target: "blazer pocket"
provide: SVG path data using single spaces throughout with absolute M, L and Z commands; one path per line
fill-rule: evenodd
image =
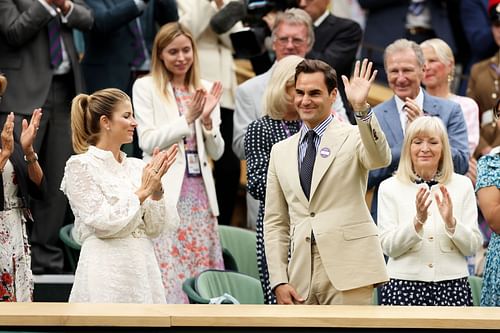
M 376 226 L 375 226 L 373 222 L 369 221 L 364 223 L 346 227 L 344 227 L 343 232 L 343 238 L 348 241 L 353 240 L 374 236 L 378 236 L 378 230 Z
M 338 164 L 349 162 L 353 159 L 354 155 L 350 153 L 345 153 L 347 154 L 343 154 L 335 158 L 336 159 L 332 162 Z
M 458 248 L 453 244 L 453 242 L 448 239 L 441 239 L 439 242 L 439 244 L 441 251 L 445 253 L 458 252 Z

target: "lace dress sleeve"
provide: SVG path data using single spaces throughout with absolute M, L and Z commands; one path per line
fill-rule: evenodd
M 162 233 L 175 231 L 179 224 L 179 217 L 175 206 L 168 202 L 165 196 L 160 200 L 156 201 L 148 198 L 143 204 L 143 219 L 145 226 L 145 230 L 147 235 L 152 238 L 159 236 Z
M 139 200 L 133 191 L 119 185 L 123 183 L 112 173 L 101 170 L 93 170 L 89 164 L 78 158 L 72 158 L 67 163 L 61 189 L 67 196 L 75 217 L 75 226 L 77 235 L 85 237 L 83 229 L 89 229 L 97 238 L 117 238 L 127 236 L 138 227 L 141 222 L 141 208 Z M 93 172 L 100 175 L 98 183 L 93 176 Z

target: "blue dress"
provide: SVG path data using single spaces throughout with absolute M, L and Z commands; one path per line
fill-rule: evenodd
M 500 235 L 494 232 L 493 232 L 488 246 L 486 259 L 480 305 L 483 306 L 500 306 Z M 495 186 L 500 190 L 500 154 L 493 155 L 488 155 L 484 156 L 478 161 L 477 174 L 476 192 L 483 187 Z

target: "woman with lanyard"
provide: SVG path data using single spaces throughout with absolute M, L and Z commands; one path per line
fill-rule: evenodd
M 207 269 L 224 269 L 223 261 L 217 226 L 217 217 L 219 213 L 213 177 L 209 159 L 216 160 L 223 156 L 224 144 L 219 127 L 221 122 L 219 103 L 223 90 L 220 82 L 210 83 L 200 79 L 199 74 L 197 49 L 191 33 L 179 23 L 170 23 L 165 25 L 158 31 L 153 44 L 151 74 L 137 80 L 133 87 L 133 101 L 138 127 L 139 144 L 144 153 L 144 160 L 149 159 L 156 145 L 162 150 L 177 142 L 179 148 L 176 161 L 162 179 L 168 200 L 177 204 L 177 209 L 180 219 L 180 225 L 174 237 L 163 235 L 155 240 L 155 251 L 162 273 L 167 303 L 188 303 L 188 298 L 182 290 L 183 281 Z
M 273 71 L 264 95 L 263 117 L 252 122 L 248 126 L 244 141 L 245 155 L 247 159 L 247 184 L 249 193 L 256 199 L 260 201 L 258 217 L 256 222 L 257 242 L 257 258 L 261 282 L 265 293 L 265 301 L 270 304 L 277 303 L 269 285 L 269 278 L 265 256 L 263 226 L 267 171 L 271 150 L 274 144 L 291 136 L 299 131 L 301 123 L 293 103 L 295 67 L 304 59 L 298 56 L 290 55 L 279 61 Z

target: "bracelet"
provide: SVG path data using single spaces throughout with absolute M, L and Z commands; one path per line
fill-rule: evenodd
M 27 163 L 28 165 L 36 162 L 37 160 L 38 162 L 38 156 L 36 152 L 33 152 L 33 157 L 34 158 L 28 159 L 26 155 L 24 155 L 24 159 Z
M 448 227 L 448 226 L 445 222 L 445 229 L 450 232 L 454 232 L 455 230 L 456 224 L 456 220 L 454 217 L 453 221 L 454 219 L 455 225 L 452 227 Z
M 419 219 L 417 215 L 415 216 L 415 220 L 418 224 L 423 225 L 425 224 L 425 221 L 423 222 Z

